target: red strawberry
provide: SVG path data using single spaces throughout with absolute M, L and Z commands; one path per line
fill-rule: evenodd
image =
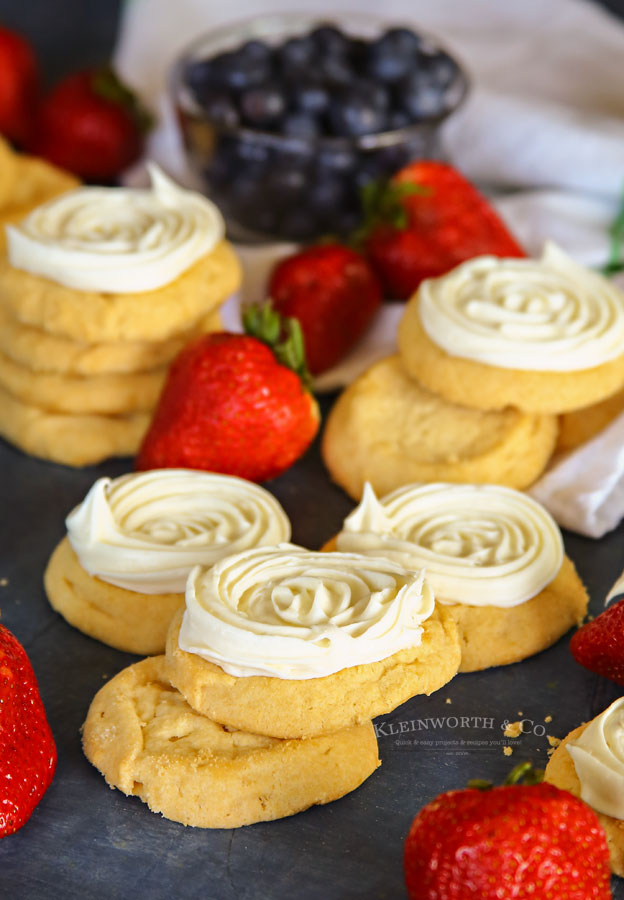
M 466 178 L 450 165 L 436 161 L 422 160 L 408 165 L 393 177 L 388 190 L 376 185 L 370 186 L 364 199 L 366 220 L 359 237 L 364 243 L 366 253 L 390 297 L 402 299 L 410 296 L 424 278 L 440 276 L 461 263 L 476 256 L 488 254 L 503 257 L 525 257 L 525 253 L 486 199 Z
M 23 146 L 29 135 L 38 100 L 40 84 L 38 64 L 33 49 L 25 39 L 6 28 L 0 27 L 0 132 L 13 141 Z
M 71 75 L 59 83 L 43 101 L 36 120 L 29 150 L 85 179 L 110 181 L 140 156 L 143 146 L 143 133 L 147 125 L 146 114 L 138 105 L 134 97 L 109 68 L 89 70 Z
M 238 476 L 259 482 L 274 478 L 290 467 L 306 450 L 318 430 L 319 414 L 316 402 L 304 386 L 298 373 L 303 368 L 303 345 L 297 323 L 291 320 L 287 340 L 277 343 L 282 326 L 280 318 L 267 307 L 261 315 L 252 309 L 247 326 L 275 345 L 275 351 L 262 340 L 250 335 L 216 333 L 202 336 L 185 347 L 173 363 L 150 427 L 141 446 L 135 465 L 137 469 L 180 467 L 204 469 Z M 276 355 L 292 364 L 293 368 L 279 362 Z
M 624 686 L 624 599 L 609 607 L 594 619 L 583 626 L 571 637 L 570 649 L 575 660 L 581 665 L 593 672 Z
M 56 749 L 39 692 L 34 672 L 23 647 L 9 630 L 0 624 L 0 838 L 13 833 L 25 824 L 50 784 L 55 771 L 57 759 Z
M 419 812 L 412 824 L 404 846 L 404 865 L 409 900 L 526 900 L 607 900 L 611 898 L 609 856 L 605 834 L 594 811 L 567 791 L 544 783 L 498 787 L 485 791 L 475 789 L 457 790 L 440 795 Z
M 381 287 L 370 265 L 360 254 L 349 248 L 336 243 L 309 247 L 281 261 L 273 271 L 269 286 L 269 294 L 277 311 L 284 315 L 298 319 L 304 336 L 307 362 L 311 373 L 318 374 L 332 367 L 349 351 L 371 322 L 381 302 Z

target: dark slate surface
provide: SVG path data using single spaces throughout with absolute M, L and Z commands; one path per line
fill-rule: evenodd
M 567 637 L 554 647 L 521 664 L 458 677 L 431 698 L 415 698 L 377 722 L 382 766 L 358 791 L 326 807 L 318 807 L 291 818 L 230 831 L 204 831 L 184 827 L 155 815 L 139 800 L 111 790 L 82 755 L 79 730 L 92 697 L 102 683 L 135 659 L 76 632 L 48 607 L 40 581 L 48 556 L 64 532 L 63 519 L 99 475 L 118 475 L 130 470 L 131 460 L 113 461 L 91 469 L 73 470 L 29 458 L 0 441 L 0 463 L 4 512 L 0 558 L 0 605 L 3 621 L 24 643 L 37 674 L 59 752 L 59 765 L 53 784 L 25 828 L 0 843 L 0 896 L 20 900 L 47 900 L 51 897 L 112 900 L 137 896 L 161 900 L 208 897 L 212 900 L 276 900 L 289 896 L 302 900 L 378 900 L 403 897 L 402 844 L 412 818 L 422 805 L 443 790 L 463 786 L 469 777 L 503 778 L 513 764 L 526 758 L 544 766 L 547 758 L 547 734 L 562 736 L 606 707 L 618 694 L 617 687 L 579 668 L 569 654 Z M 283 477 L 267 485 L 279 498 L 294 523 L 294 540 L 315 549 L 336 532 L 353 503 L 326 477 L 317 446 Z M 624 564 L 622 528 L 598 542 L 566 534 L 566 546 L 591 592 L 593 613 L 599 613 L 606 592 Z M 515 741 L 504 740 L 504 723 L 524 718 L 528 732 Z M 614 897 L 624 900 L 624 882 L 616 880 Z M 513 743 L 513 757 L 503 755 L 503 744 Z
M 526 758 L 543 765 L 548 745 L 545 733 L 561 736 L 597 713 L 619 695 L 617 687 L 582 670 L 570 657 L 566 638 L 537 657 L 514 666 L 459 677 L 431 698 L 416 698 L 377 722 L 382 766 L 359 790 L 339 801 L 284 820 L 231 831 L 197 831 L 154 816 L 139 800 L 111 790 L 81 754 L 79 730 L 93 695 L 105 680 L 136 659 L 83 636 L 51 611 L 46 601 L 40 580 L 49 554 L 64 532 L 63 518 L 99 475 L 119 475 L 129 470 L 130 460 L 110 462 L 94 469 L 72 470 L 28 458 L 0 441 L 0 495 L 3 511 L 0 527 L 0 607 L 3 622 L 21 638 L 33 662 L 59 750 L 59 763 L 54 782 L 26 827 L 0 843 L 0 898 L 19 900 L 75 900 L 120 900 L 131 897 L 227 900 L 356 900 L 405 897 L 401 861 L 403 840 L 416 810 L 442 790 L 463 786 L 468 777 L 503 778 L 511 764 Z M 48 82 L 83 65 L 107 59 L 115 36 L 119 0 L 26 0 L 0 0 L 0 22 L 25 32 L 38 49 Z M 294 521 L 294 540 L 315 548 L 334 533 L 353 504 L 340 490 L 330 484 L 316 449 L 271 487 Z M 592 612 L 599 613 L 606 591 L 624 564 L 622 528 L 598 542 L 566 534 L 566 545 L 590 591 Z M 505 758 L 502 751 L 504 720 L 517 720 L 521 711 L 529 732 L 514 742 L 514 756 Z M 604 0 L 604 5 L 622 16 L 624 0 Z M 614 878 L 614 899 L 624 900 L 624 882 Z

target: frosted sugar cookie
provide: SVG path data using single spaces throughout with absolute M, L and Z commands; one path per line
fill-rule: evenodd
M 615 394 L 597 404 L 592 405 L 576 411 L 563 414 L 559 417 L 559 433 L 555 451 L 562 452 L 572 450 L 596 436 L 624 411 L 624 390 L 620 390 Z
M 168 371 L 166 366 L 147 372 L 105 374 L 89 376 L 77 376 L 46 372 L 35 372 L 15 362 L 0 351 L 0 385 L 21 403 L 35 405 L 54 413 L 118 415 L 152 410 L 158 399 Z
M 221 314 L 216 311 L 203 318 L 190 329 L 163 341 L 120 341 L 108 343 L 86 343 L 50 334 L 38 328 L 24 325 L 14 318 L 0 302 L 0 352 L 17 364 L 37 373 L 52 373 L 76 376 L 95 376 L 105 374 L 118 374 L 150 371 L 170 363 L 186 343 L 199 334 L 222 330 Z
M 65 465 L 80 467 L 97 463 L 110 457 L 135 455 L 151 420 L 151 413 L 138 413 L 125 416 L 111 416 L 91 414 L 75 415 L 49 412 L 37 406 L 21 403 L 0 386 L 0 436 L 27 453 L 40 458 Z
M 553 244 L 547 244 L 540 260 L 481 257 L 466 262 L 440 278 L 425 280 L 407 305 L 397 333 L 401 360 L 409 373 L 446 400 L 479 409 L 496 410 L 511 406 L 533 413 L 561 413 L 597 403 L 624 386 L 624 294 L 607 279 L 576 264 Z
M 192 709 L 167 680 L 163 657 L 154 657 L 126 668 L 100 689 L 92 702 L 83 729 L 83 749 L 90 762 L 101 771 L 109 785 L 128 795 L 138 795 L 152 810 L 182 824 L 207 828 L 231 828 L 288 816 L 314 805 L 328 803 L 357 788 L 380 765 L 374 728 L 370 722 L 334 733 L 303 740 L 281 740 L 227 728 Z
M 462 648 L 461 673 L 519 661 L 550 646 L 574 625 L 580 623 L 586 612 L 588 597 L 571 561 L 565 556 L 559 528 L 544 508 L 525 494 L 501 486 L 440 484 L 408 485 L 379 500 L 367 483 L 361 504 L 348 516 L 339 535 L 325 548 L 374 556 L 384 556 L 411 570 L 424 570 L 437 600 L 457 622 Z
M 447 402 L 424 388 L 406 373 L 398 356 L 392 356 L 372 366 L 343 392 L 328 416 L 322 440 L 322 456 L 332 478 L 356 500 L 360 499 L 364 483 L 368 480 L 380 496 L 402 485 L 418 481 L 483 482 L 495 482 L 518 488 L 526 487 L 539 477 L 551 456 L 557 435 L 557 417 L 526 414 L 509 408 L 499 412 L 483 412 Z
M 81 342 L 146 341 L 164 340 L 184 330 L 220 305 L 239 283 L 239 266 L 231 247 L 223 240 L 224 226 L 218 209 L 202 195 L 180 189 L 155 167 L 151 167 L 152 189 L 101 188 L 91 187 L 75 189 L 34 209 L 19 225 L 7 227 L 7 260 L 0 260 L 0 298 L 6 309 L 21 322 Z
M 183 604 L 185 583 L 190 570 L 200 563 L 207 567 L 231 553 L 290 539 L 290 522 L 280 505 L 268 491 L 243 479 L 193 470 L 167 469 L 126 475 L 116 479 L 102 478 L 95 482 L 85 499 L 66 519 L 68 533 L 53 552 L 43 579 L 50 604 L 71 624 L 89 635 L 120 650 L 145 655 L 164 651 L 167 629 L 175 611 Z
M 460 653 L 455 624 L 449 614 L 436 606 L 431 590 L 420 574 L 411 573 L 391 561 L 343 553 L 317 554 L 289 544 L 277 548 L 259 549 L 225 558 L 210 569 L 194 568 L 186 587 L 186 610 L 175 614 L 167 638 L 168 679 L 179 689 L 193 708 L 232 727 L 281 738 L 305 737 L 341 730 L 387 712 L 417 694 L 430 694 L 449 681 L 457 671 Z
M 579 797 L 595 810 L 606 835 L 609 848 L 611 869 L 617 876 L 624 877 L 624 698 L 619 698 L 602 713 L 591 721 L 572 731 L 556 749 L 546 768 L 544 780 Z

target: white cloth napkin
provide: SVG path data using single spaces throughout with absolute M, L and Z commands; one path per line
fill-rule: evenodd
M 608 258 L 608 227 L 617 210 L 624 185 L 624 93 L 617 75 L 624 55 L 624 25 L 590 0 L 445 0 L 388 0 L 382 9 L 385 19 L 407 22 L 440 38 L 464 63 L 473 82 L 468 102 L 444 125 L 444 147 L 449 160 L 489 193 L 503 218 L 531 254 L 538 255 L 546 238 L 553 239 L 582 264 L 599 265 Z M 160 125 L 151 136 L 147 153 L 181 182 L 192 185 L 167 94 L 168 71 L 183 47 L 200 34 L 232 20 L 294 9 L 292 0 L 273 0 L 268 8 L 261 0 L 240 0 L 230 5 L 207 0 L 129 0 L 125 7 L 114 59 L 119 72 L 159 114 Z M 624 415 L 598 437 L 557 464 L 531 490 L 565 527 L 597 538 L 616 526 L 624 514 Z M 375 360 L 393 352 L 401 304 L 386 304 L 358 348 L 339 366 L 319 379 L 318 388 L 325 391 L 347 384 Z M 290 244 L 238 248 L 244 264 L 243 291 L 224 308 L 227 327 L 239 328 L 239 303 L 263 298 L 268 271 L 274 260 L 293 250 Z M 328 17 L 351 12 L 379 14 L 379 5 L 373 0 L 306 0 L 304 10 Z M 140 166 L 129 180 L 142 179 Z

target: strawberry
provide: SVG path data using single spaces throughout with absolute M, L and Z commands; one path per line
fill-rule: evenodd
M 33 48 L 23 37 L 4 27 L 0 27 L 0 132 L 11 140 L 21 145 L 25 143 L 29 135 L 39 95 L 40 83 L 39 69 Z
M 473 788 L 451 791 L 439 796 L 421 810 L 412 823 L 404 848 L 404 865 L 409 900 L 550 900 L 607 900 L 611 898 L 609 856 L 606 837 L 595 812 L 579 799 L 549 783 L 499 786 L 485 791 Z M 511 780 L 518 777 L 515 769 Z
M 29 148 L 33 152 L 85 179 L 104 181 L 112 180 L 140 156 L 143 146 L 143 134 L 148 125 L 148 118 L 132 94 L 119 80 L 109 67 L 77 72 L 62 80 L 43 101 L 36 119 Z
M 525 257 L 525 253 L 483 195 L 462 175 L 450 165 L 438 161 L 422 160 L 410 164 L 398 172 L 387 186 L 374 183 L 366 187 L 364 197 L 365 222 L 356 236 L 381 281 L 388 296 L 403 300 L 411 295 L 423 279 L 444 274 L 462 262 L 476 256 L 488 254 L 503 257 Z
M 368 326 L 380 305 L 382 297 L 380 284 L 369 263 L 359 253 L 336 242 L 308 247 L 277 264 L 270 278 L 269 294 L 277 311 L 284 315 L 298 319 L 304 336 L 307 362 L 311 373 L 318 374 L 332 367 L 349 351 Z
M 571 637 L 570 649 L 573 656 L 578 663 L 593 672 L 624 686 L 624 599 L 609 607 L 595 618 L 584 625 Z
M 23 647 L 8 629 L 0 624 L 0 839 L 20 829 L 29 818 L 51 782 L 56 766 L 57 757 L 55 744 L 46 717 L 34 672 Z
M 246 316 L 246 326 L 253 334 L 214 333 L 205 335 L 188 344 L 173 362 L 151 424 L 141 446 L 135 464 L 136 469 L 179 467 L 206 469 L 259 482 L 276 477 L 292 465 L 306 450 L 318 430 L 320 417 L 317 404 L 302 382 L 305 373 L 302 337 L 296 321 L 288 320 L 285 326 L 279 316 L 268 306 L 261 311 L 253 307 Z M 284 340 L 279 339 L 285 327 L 287 334 Z

